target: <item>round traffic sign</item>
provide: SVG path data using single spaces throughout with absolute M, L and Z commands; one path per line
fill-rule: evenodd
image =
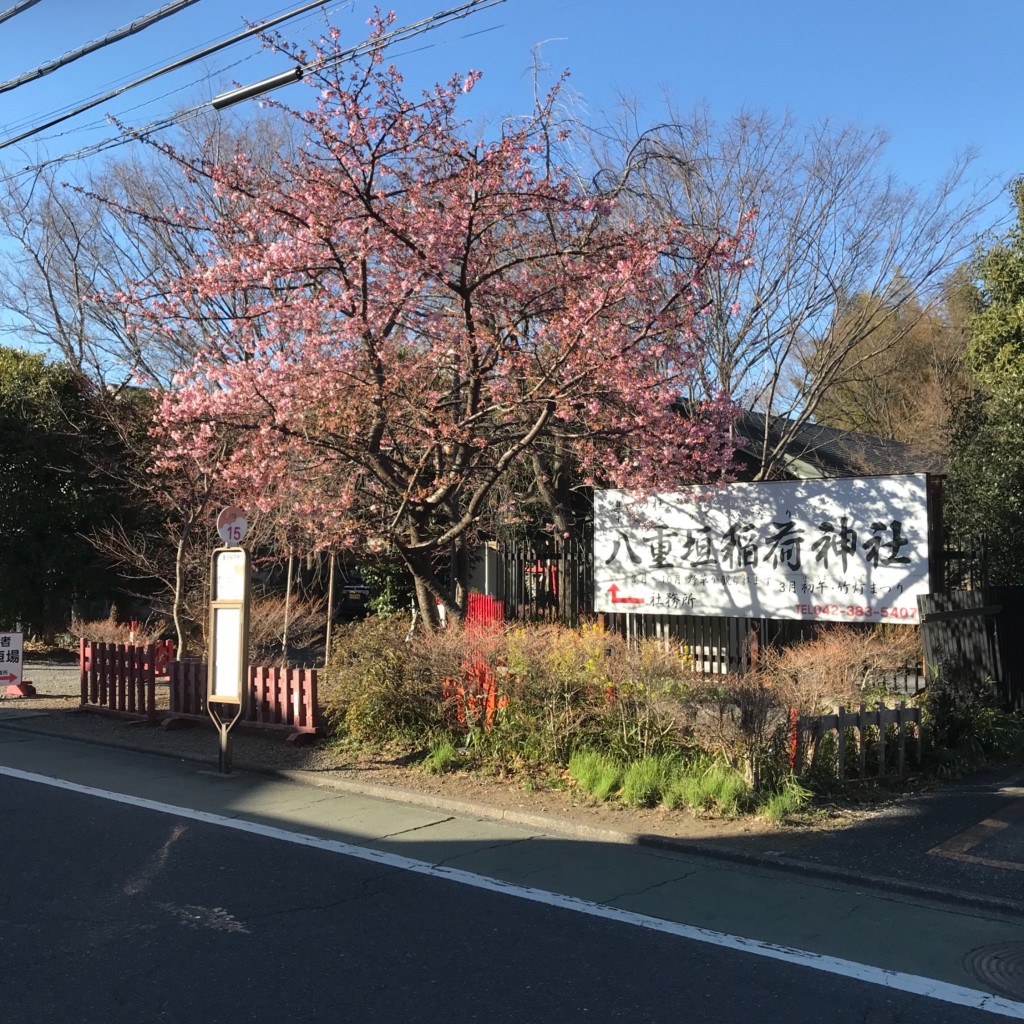
M 248 521 L 246 515 L 239 507 L 230 506 L 223 509 L 220 513 L 217 520 L 217 528 L 219 536 L 224 543 L 230 545 L 237 545 L 241 543 L 248 531 Z

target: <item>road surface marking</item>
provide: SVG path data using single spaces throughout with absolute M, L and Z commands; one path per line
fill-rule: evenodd
M 549 906 L 739 952 L 746 953 L 952 1004 L 978 1009 L 997 1015 L 1024 1020 L 1024 1003 L 961 986 L 919 976 L 644 915 L 537 888 L 528 887 L 455 868 L 438 865 L 390 853 L 222 815 L 87 786 L 62 779 L 0 766 L 0 775 L 191 820 L 324 851 Z
M 999 834 L 1024 816 L 1024 800 L 1017 800 L 1012 803 L 1007 804 L 986 818 L 928 851 L 932 855 L 967 863 L 1018 871 L 1024 871 L 1024 862 L 1002 860 L 984 857 L 970 852 L 979 845 Z

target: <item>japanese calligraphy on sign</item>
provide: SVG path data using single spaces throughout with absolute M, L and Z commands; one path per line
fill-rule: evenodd
M 23 672 L 23 634 L 19 632 L 0 633 L 0 685 L 5 685 L 10 691 L 22 684 Z
M 639 500 L 616 490 L 595 491 L 594 585 L 596 611 L 778 618 L 917 624 L 917 595 L 929 593 L 927 491 L 925 475 L 779 482 L 688 488 Z

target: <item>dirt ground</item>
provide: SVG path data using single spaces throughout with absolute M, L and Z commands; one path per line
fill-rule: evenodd
M 554 824 L 632 835 L 642 834 L 699 841 L 727 846 L 741 839 L 743 848 L 757 847 L 763 852 L 787 853 L 797 849 L 810 834 L 845 827 L 877 813 L 878 807 L 865 810 L 830 808 L 801 821 L 779 826 L 751 816 L 732 819 L 697 816 L 686 810 L 636 809 L 609 802 L 597 802 L 574 787 L 568 777 L 534 778 L 499 778 L 479 773 L 462 772 L 434 775 L 400 757 L 391 760 L 360 757 L 323 739 L 307 746 L 289 746 L 280 735 L 269 735 L 238 729 L 232 735 L 235 770 L 300 773 L 303 781 L 375 791 L 395 799 L 436 800 L 465 812 L 506 819 L 542 816 Z M 18 729 L 136 749 L 199 762 L 217 763 L 217 738 L 211 723 L 169 731 L 154 725 L 129 722 L 78 709 L 79 697 L 65 686 L 50 686 L 37 698 L 0 698 L 0 724 Z

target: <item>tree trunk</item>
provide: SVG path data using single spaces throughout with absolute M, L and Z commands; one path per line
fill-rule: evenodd
M 181 660 L 185 653 L 184 633 L 181 617 L 182 598 L 184 589 L 184 556 L 189 526 L 185 526 L 179 534 L 175 555 L 175 579 L 172 610 L 172 616 L 176 637 L 176 659 Z
M 439 627 L 440 621 L 436 599 L 428 585 L 426 580 L 413 570 L 414 581 L 417 605 L 421 619 L 426 629 L 435 629 Z
M 287 666 L 288 654 L 288 636 L 290 620 L 290 608 L 295 556 L 293 547 L 289 547 L 287 569 L 282 642 L 282 664 Z
M 328 587 L 326 621 L 325 648 L 325 656 L 324 661 L 325 667 L 330 661 L 331 652 L 334 606 L 335 580 L 335 572 L 336 560 L 332 549 L 328 554 L 329 563 Z

